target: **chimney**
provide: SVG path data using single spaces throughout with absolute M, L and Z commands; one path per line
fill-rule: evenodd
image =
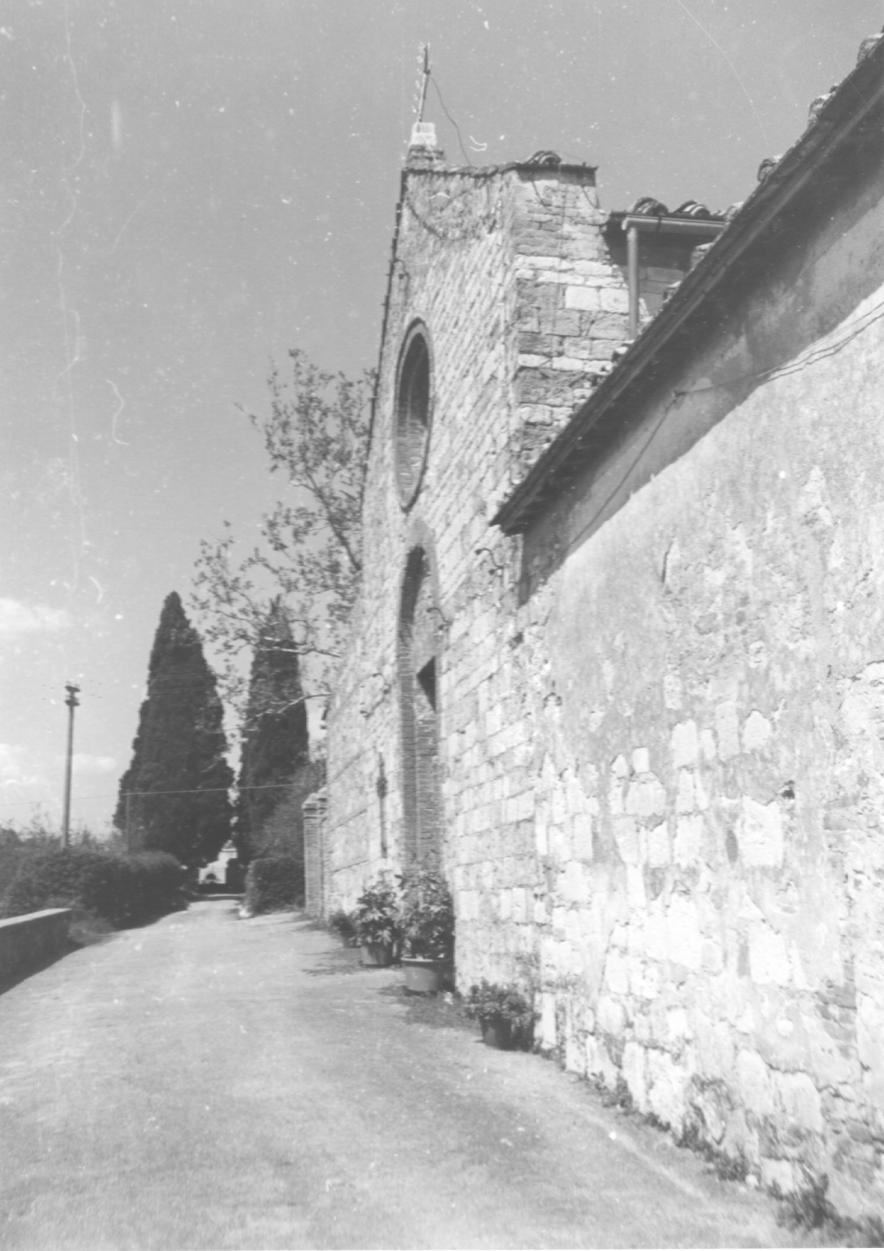
M 445 161 L 445 154 L 437 143 L 435 127 L 434 123 L 416 122 L 412 128 L 406 161 L 406 167 L 410 169 L 420 169 L 443 168 Z

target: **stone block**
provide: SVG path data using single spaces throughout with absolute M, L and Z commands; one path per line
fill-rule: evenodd
M 664 1050 L 653 1049 L 648 1051 L 646 1061 L 647 1099 L 649 1109 L 665 1125 L 677 1131 L 681 1128 L 686 1110 L 685 1094 L 688 1074 L 673 1056 Z
M 695 808 L 694 785 L 694 774 L 689 769 L 679 769 L 676 780 L 676 799 L 675 803 L 676 811 L 680 813 L 691 813 Z
M 643 820 L 651 817 L 665 814 L 667 807 L 667 799 L 665 789 L 657 777 L 650 773 L 635 779 L 629 786 L 626 798 L 626 812 Z
M 708 1076 L 724 1075 L 729 1078 L 734 1068 L 736 1048 L 733 1030 L 726 1021 L 711 1019 L 706 1013 L 696 1013 L 695 1018 L 695 1040 L 699 1071 Z
M 784 847 L 782 815 L 779 805 L 775 800 L 764 805 L 744 795 L 741 805 L 741 815 L 736 829 L 741 859 L 748 867 L 778 867 L 783 863 Z
M 574 258 L 573 265 L 575 272 L 586 278 L 596 278 L 606 281 L 618 281 L 617 273 L 610 264 L 602 260 L 579 258 Z
M 716 939 L 704 939 L 701 950 L 701 968 L 705 974 L 716 977 L 724 971 L 725 965 L 725 955 L 720 940 Z
M 676 864 L 687 866 L 695 864 L 701 858 L 704 825 L 702 816 L 698 814 L 680 814 L 676 821 L 676 828 L 673 846 L 673 857 Z
M 661 967 L 656 961 L 642 960 L 635 960 L 633 966 L 630 981 L 631 993 L 637 998 L 652 1002 L 656 1000 L 661 992 L 662 978 Z
M 601 290 L 600 295 L 599 307 L 604 311 L 618 313 L 628 313 L 629 301 L 628 292 L 625 286 L 621 288 L 605 288 Z
M 817 1134 L 823 1133 L 824 1126 L 819 1092 L 808 1074 L 803 1072 L 787 1072 L 783 1073 L 775 1071 L 772 1076 L 776 1098 L 788 1123 L 804 1131 Z
M 612 343 L 623 343 L 628 336 L 628 322 L 624 316 L 613 313 L 600 313 L 593 317 L 588 334 L 594 340 L 602 340 Z
M 504 819 L 506 823 L 515 823 L 521 820 L 532 818 L 534 815 L 536 795 L 532 789 L 511 797 L 504 801 Z
M 739 755 L 741 750 L 738 718 L 736 703 L 728 699 L 717 706 L 715 712 L 715 726 L 717 739 L 718 755 L 720 759 L 727 760 Z
M 884 1108 L 884 1047 L 881 1042 L 884 1037 L 884 1003 L 869 995 L 864 994 L 858 999 L 856 1025 L 857 1055 L 865 1070 L 864 1079 L 869 1094 Z
M 655 903 L 649 905 L 644 917 L 644 928 L 645 950 L 656 959 L 661 960 L 668 958 L 668 935 L 666 915 L 662 899 L 658 899 Z
M 588 286 L 568 286 L 565 290 L 565 308 L 574 310 L 587 311 L 595 311 L 602 307 L 601 295 L 598 289 Z
M 614 841 L 620 856 L 624 864 L 636 866 L 640 864 L 641 859 L 639 834 L 636 820 L 630 816 L 614 817 L 613 824 Z
M 623 1032 L 626 1022 L 626 1016 L 621 1002 L 609 995 L 602 995 L 597 1005 L 596 1018 L 597 1028 L 603 1032 L 617 1036 Z
M 553 991 L 543 991 L 540 996 L 540 1015 L 536 1027 L 536 1037 L 541 1050 L 553 1050 L 557 1043 L 556 1016 L 556 997 Z
M 584 378 L 587 372 L 587 359 L 589 352 L 589 345 L 583 345 L 577 342 L 565 340 L 560 350 L 563 354 L 556 355 L 550 362 L 550 367 L 558 371 L 572 375 L 571 381 L 575 383 L 575 388 Z M 572 355 L 564 354 L 566 348 Z M 587 389 L 590 384 L 587 379 Z
M 566 1069 L 582 1077 L 586 1075 L 587 1070 L 586 1066 L 587 1060 L 585 1042 L 581 1034 L 570 1027 L 565 1037 L 563 1062 Z
M 693 970 L 699 969 L 701 962 L 702 937 L 700 933 L 696 903 L 688 897 L 678 894 L 671 898 L 666 910 L 667 952 L 669 960 Z
M 644 1048 L 635 1042 L 630 1041 L 625 1044 L 623 1053 L 622 1072 L 623 1078 L 626 1083 L 637 1109 L 644 1114 L 648 1109 L 648 1100 L 646 1066 L 646 1058 L 647 1054 Z
M 557 309 L 553 328 L 555 334 L 565 339 L 575 339 L 583 334 L 583 319 L 579 310 L 567 311 L 563 309 Z
M 537 363 L 556 354 L 562 350 L 556 335 L 534 331 L 522 331 L 518 337 L 517 349 L 520 354 L 520 363 L 525 364 Z M 528 360 L 524 359 L 526 354 L 534 359 Z
M 670 849 L 668 825 L 664 820 L 646 831 L 646 852 L 648 865 L 652 867 L 664 867 L 670 863 Z
M 630 1021 L 632 1036 L 644 1048 L 655 1046 L 657 1041 L 655 1037 L 651 1015 L 647 1012 L 644 1004 L 631 1004 Z
M 774 1097 L 770 1070 L 757 1053 L 747 1049 L 738 1051 L 736 1063 L 736 1080 L 742 1100 L 746 1107 L 760 1117 L 772 1114 L 775 1108 Z
M 609 1091 L 615 1089 L 620 1070 L 611 1057 L 603 1039 L 596 1036 L 591 1035 L 586 1038 L 586 1070 L 587 1074 L 598 1077 Z
M 753 981 L 760 985 L 768 984 L 785 985 L 789 982 L 790 969 L 786 943 L 782 936 L 763 921 L 751 925 L 748 936 L 749 973 Z
M 634 772 L 638 774 L 646 773 L 650 772 L 650 754 L 647 748 L 635 748 L 632 753 L 632 767 Z
M 626 865 L 626 893 L 628 906 L 634 912 L 640 912 L 644 910 L 647 900 L 644 876 L 644 870 L 642 865 Z
M 603 981 L 605 985 L 612 994 L 624 996 L 629 993 L 629 962 L 627 957 L 621 952 L 614 949 L 609 949 L 605 961 Z
M 515 887 L 512 891 L 512 919 L 515 924 L 528 924 L 533 916 L 533 895 L 526 887 Z
M 588 902 L 590 895 L 589 883 L 582 865 L 579 861 L 571 860 L 564 866 L 564 870 L 559 876 L 558 886 L 561 897 L 564 901 L 571 903 L 581 903 Z
M 792 1163 L 785 1159 L 762 1157 L 760 1163 L 761 1185 L 765 1190 L 776 1190 L 785 1195 L 790 1194 L 800 1188 L 803 1179 Z
M 743 750 L 748 753 L 762 751 L 769 743 L 772 733 L 771 723 L 757 710 L 753 710 L 744 723 L 742 733 L 742 740 Z
M 696 724 L 692 719 L 678 724 L 674 727 L 670 739 L 672 762 L 674 768 L 690 767 L 697 763 L 699 754 L 699 742 Z
M 663 695 L 666 708 L 673 711 L 678 711 L 682 708 L 683 696 L 682 682 L 679 675 L 674 673 L 667 673 L 663 679 Z

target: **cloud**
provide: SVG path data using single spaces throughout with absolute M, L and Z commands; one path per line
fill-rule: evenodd
M 13 788 L 40 786 L 44 785 L 44 779 L 37 774 L 30 771 L 27 766 L 25 749 L 21 746 L 4 743 L 0 743 L 0 789 L 7 792 Z
M 28 605 L 12 599 L 0 597 L 0 638 L 10 638 L 20 635 L 38 633 L 55 633 L 68 629 L 71 623 L 68 613 L 63 610 L 52 609 L 43 605 Z
M 117 772 L 118 764 L 115 758 L 108 756 L 101 756 L 84 753 L 74 753 L 72 759 L 72 768 L 74 772 L 100 774 L 107 774 Z

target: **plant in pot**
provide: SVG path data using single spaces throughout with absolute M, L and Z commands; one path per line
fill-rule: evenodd
M 372 882 L 367 885 L 357 900 L 352 916 L 355 926 L 358 944 L 363 951 L 363 963 L 388 967 L 393 961 L 395 948 L 400 937 L 399 924 L 400 900 L 398 888 L 382 873 Z
M 435 870 L 425 868 L 412 871 L 401 878 L 402 902 L 400 919 L 403 950 L 402 961 L 406 990 L 418 993 L 436 993 L 450 972 L 453 957 L 455 920 L 452 897 L 445 879 Z
M 335 931 L 346 946 L 355 946 L 357 942 L 357 929 L 353 914 L 349 913 L 344 910 L 337 910 L 328 917 L 328 926 Z
M 533 1042 L 533 1031 L 536 1014 L 533 1005 L 523 992 L 513 985 L 500 985 L 483 979 L 479 984 L 472 986 L 465 1007 L 467 1016 L 478 1021 L 482 1032 L 483 1041 L 489 1046 L 505 1049 L 530 1050 Z

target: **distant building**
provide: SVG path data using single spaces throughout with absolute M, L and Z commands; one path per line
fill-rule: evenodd
M 216 860 L 198 870 L 198 885 L 203 886 L 212 886 L 234 890 L 242 890 L 243 874 L 235 846 L 232 841 L 228 841 L 222 848 Z
M 715 217 L 691 202 L 672 212 L 651 200 L 613 214 L 600 208 L 592 168 L 564 164 L 552 153 L 492 169 L 449 169 L 423 126 L 404 169 L 386 302 L 365 509 L 364 575 L 346 664 L 329 719 L 327 793 L 307 810 L 308 905 L 320 912 L 348 906 L 377 870 L 438 862 L 451 882 L 457 910 L 457 981 L 462 988 L 481 976 L 534 986 L 541 1009 L 540 1043 L 576 1072 L 597 1077 L 683 1136 L 739 1160 L 764 1183 L 789 1191 L 826 1172 L 839 1208 L 880 1213 L 884 1199 L 884 680 L 884 41 L 871 39 L 858 64 L 737 211 Z

